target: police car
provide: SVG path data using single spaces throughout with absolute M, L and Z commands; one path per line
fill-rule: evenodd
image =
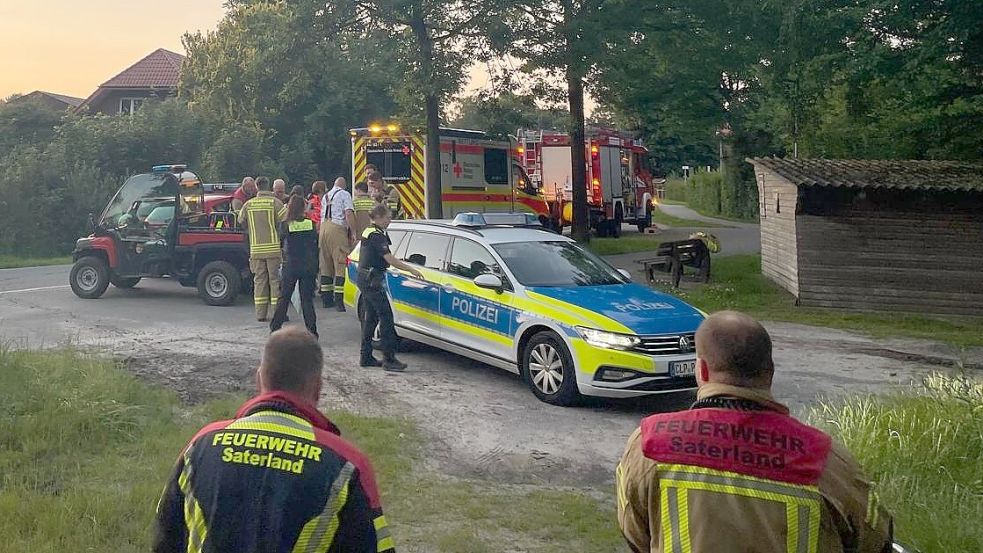
M 388 229 L 394 256 L 420 268 L 422 280 L 391 268 L 386 276 L 398 337 L 444 349 L 521 375 L 539 400 L 561 406 L 575 403 L 582 395 L 622 398 L 695 388 L 695 331 L 704 317 L 700 311 L 672 296 L 632 283 L 627 271 L 618 270 L 566 237 L 546 230 L 523 215 L 467 213 L 451 221 L 394 221 Z M 350 255 L 344 301 L 362 318 L 363 311 L 356 283 L 358 247 Z

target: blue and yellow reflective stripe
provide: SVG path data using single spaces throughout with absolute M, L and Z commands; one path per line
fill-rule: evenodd
M 339 474 L 331 485 L 328 497 L 322 512 L 304 525 L 292 550 L 293 553 L 320 553 L 327 552 L 331 546 L 337 533 L 340 523 L 340 512 L 348 500 L 350 484 L 355 468 L 351 463 L 346 463 L 342 468 Z
M 517 308 L 551 318 L 558 322 L 573 325 L 587 324 L 594 328 L 612 332 L 633 333 L 630 328 L 610 318 L 596 312 L 541 294 L 526 290 L 529 300 L 517 298 L 514 304 Z

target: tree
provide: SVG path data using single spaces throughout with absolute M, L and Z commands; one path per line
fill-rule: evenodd
M 509 26 L 512 32 L 494 43 L 500 52 L 525 60 L 524 70 L 539 77 L 539 89 L 564 90 L 569 109 L 572 162 L 572 182 L 583 184 L 573 186 L 573 219 L 571 231 L 574 239 L 581 241 L 587 240 L 589 228 L 585 143 L 584 87 L 586 78 L 595 72 L 595 54 L 603 44 L 616 16 L 614 7 L 620 1 L 590 0 L 516 0 L 511 3 Z M 562 74 L 562 85 L 557 82 L 556 74 Z
M 426 153 L 427 211 L 430 218 L 442 218 L 440 150 L 440 127 L 443 109 L 450 97 L 458 92 L 463 84 L 465 67 L 477 58 L 481 58 L 485 35 L 483 31 L 496 16 L 498 1 L 473 2 L 468 0 L 351 0 L 351 11 L 343 14 L 343 19 L 358 25 L 369 24 L 372 28 L 385 32 L 394 43 L 389 50 L 397 56 L 405 71 L 408 95 L 422 105 L 426 131 Z
M 15 102 L 16 96 L 0 103 L 0 160 L 15 147 L 46 143 L 54 136 L 56 128 L 66 116 L 65 111 L 57 109 L 31 98 L 21 99 Z
M 454 127 L 461 128 L 479 129 L 485 131 L 490 137 L 504 140 L 521 128 L 539 128 L 548 129 L 569 127 L 567 117 L 562 111 L 540 108 L 537 104 L 537 98 L 531 94 L 519 94 L 507 91 L 498 94 L 488 91 L 481 91 L 460 100 L 459 113 L 451 123 Z
M 322 3 L 307 0 L 291 2 L 231 1 L 228 13 L 213 33 L 188 35 L 184 39 L 188 54 L 179 94 L 195 112 L 214 121 L 217 128 L 238 129 L 238 138 L 226 133 L 224 141 L 246 140 L 247 144 L 256 144 L 250 136 L 258 130 L 263 136 L 262 151 L 257 153 L 283 167 L 291 181 L 346 175 L 350 157 L 349 128 L 365 126 L 368 121 L 392 117 L 399 108 L 395 94 L 402 81 L 395 60 L 378 52 L 392 51 L 392 43 L 385 36 L 341 28 L 335 12 L 326 12 Z

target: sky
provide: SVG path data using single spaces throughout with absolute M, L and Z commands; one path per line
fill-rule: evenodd
M 37 90 L 86 98 L 101 84 L 159 47 L 184 54 L 181 38 L 185 32 L 214 30 L 224 13 L 223 0 L 0 0 L 0 100 L 16 93 L 24 94 Z M 479 64 L 472 68 L 470 81 L 465 88 L 465 93 L 487 86 L 489 79 L 485 67 Z
M 214 29 L 224 12 L 222 0 L 0 0 L 0 97 L 40 90 L 86 98 L 99 85 L 156 49 L 161 47 L 184 54 L 180 39 L 184 32 Z

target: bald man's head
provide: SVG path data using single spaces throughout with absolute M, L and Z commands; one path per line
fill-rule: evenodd
M 287 327 L 271 334 L 266 344 L 258 373 L 258 381 L 260 392 L 283 391 L 295 394 L 315 404 L 320 394 L 323 353 L 317 338 L 302 327 Z
M 334 183 L 334 187 L 341 189 L 342 189 L 346 188 L 347 184 L 346 179 L 342 177 L 339 177 L 335 179 Z
M 749 387 L 770 388 L 774 370 L 771 339 L 764 327 L 758 322 L 746 314 L 734 311 L 722 311 L 712 315 L 703 322 L 696 333 L 696 344 L 700 381 L 718 382 Z

